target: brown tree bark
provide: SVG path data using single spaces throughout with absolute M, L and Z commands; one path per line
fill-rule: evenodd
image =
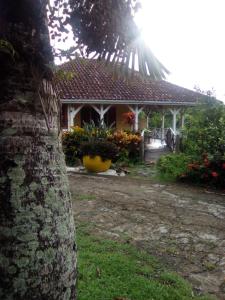
M 51 79 L 45 64 L 51 60 L 48 36 L 44 18 L 45 14 L 43 0 L 28 0 L 8 1 L 0 0 L 0 38 L 11 45 L 15 54 L 0 48 L 0 198 L 0 299 L 30 300 L 65 299 L 76 299 L 75 287 L 76 281 L 76 248 L 74 240 L 74 223 L 65 164 L 58 132 L 58 107 L 55 95 L 46 90 L 42 84 L 47 82 Z M 49 101 L 51 97 L 53 102 Z M 52 85 L 48 83 L 48 87 Z

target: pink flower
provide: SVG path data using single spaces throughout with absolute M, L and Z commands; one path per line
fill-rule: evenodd
M 213 171 L 214 172 L 211 172 L 212 177 L 217 178 L 219 176 L 217 172 Z

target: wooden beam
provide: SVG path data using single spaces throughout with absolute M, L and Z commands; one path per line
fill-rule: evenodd
M 74 126 L 74 119 L 75 117 L 83 107 L 85 105 L 81 105 L 79 106 L 75 109 L 76 108 L 72 105 L 68 105 L 68 129 L 69 131 L 71 127 Z
M 100 124 L 103 125 L 104 121 L 104 116 L 111 107 L 112 105 L 107 106 L 104 110 L 104 106 L 102 105 L 100 105 L 100 109 L 96 106 L 95 105 L 91 105 L 98 114 L 99 114 L 100 118 Z
M 180 109 L 170 109 L 171 114 L 172 112 L 173 118 L 173 129 L 175 136 L 177 134 L 176 121 L 177 115 L 180 111 Z

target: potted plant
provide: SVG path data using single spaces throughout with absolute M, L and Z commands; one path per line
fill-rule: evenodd
M 112 162 L 115 158 L 118 152 L 116 145 L 110 142 L 109 142 L 102 140 L 91 140 L 93 141 L 86 142 L 82 144 L 81 150 L 83 157 L 83 164 L 86 169 L 91 172 L 95 172 L 95 173 L 107 171 L 110 167 Z

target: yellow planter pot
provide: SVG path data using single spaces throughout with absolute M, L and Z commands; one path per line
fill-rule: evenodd
M 99 156 L 97 156 L 91 157 L 87 155 L 88 156 L 83 156 L 83 164 L 86 169 L 91 172 L 99 173 L 100 172 L 104 172 L 108 170 L 110 168 L 111 164 L 111 160 L 108 160 L 102 161 L 102 158 Z

